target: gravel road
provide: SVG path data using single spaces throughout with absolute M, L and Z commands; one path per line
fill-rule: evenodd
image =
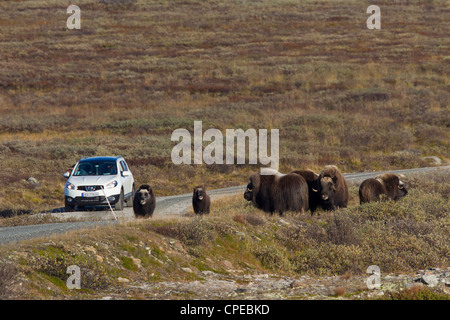
M 96 210 L 65 213 L 57 209 L 50 213 L 41 213 L 41 215 L 49 215 L 63 220 L 70 219 L 68 222 L 54 223 L 0 228 L 0 245 L 29 239 L 48 236 L 54 234 L 66 232 L 79 229 L 93 228 L 101 226 L 120 223 L 134 220 L 134 215 L 131 207 L 125 207 L 123 211 L 114 213 L 118 219 L 116 221 L 112 212 L 108 210 L 102 211 Z M 179 216 L 188 212 L 192 205 L 192 193 L 172 196 L 157 197 L 157 204 L 153 219 L 169 218 Z M 243 194 L 246 185 L 211 190 L 208 191 L 212 200 L 236 194 Z M 424 173 L 436 170 L 449 170 L 450 166 L 446 166 L 418 168 L 388 171 L 394 173 L 407 175 L 413 173 Z M 344 175 L 348 182 L 360 183 L 364 180 L 375 176 L 383 172 L 373 172 L 349 173 Z

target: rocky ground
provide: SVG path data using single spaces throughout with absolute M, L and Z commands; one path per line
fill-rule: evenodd
M 151 283 L 134 283 L 122 278 L 123 287 L 101 298 L 106 300 L 133 298 L 156 299 L 174 299 L 249 300 L 310 299 L 314 300 L 333 299 L 376 299 L 381 297 L 387 292 L 393 292 L 405 289 L 429 287 L 450 295 L 450 269 L 433 269 L 422 270 L 414 274 L 403 274 L 381 275 L 381 285 L 379 289 L 368 289 L 366 282 L 370 275 L 364 276 L 355 276 L 347 275 L 341 276 L 319 277 L 304 276 L 296 277 L 285 277 L 274 274 L 264 274 L 246 275 L 237 270 L 225 275 L 209 271 L 203 271 L 198 275 L 205 280 L 188 281 L 166 281 Z M 185 272 L 192 273 L 190 269 L 186 268 Z
M 57 287 L 58 282 L 38 281 L 35 285 L 31 283 L 42 276 L 24 276 L 32 270 L 25 268 L 25 273 L 19 273 L 18 277 L 12 277 L 13 273 L 8 276 L 7 270 L 0 270 L 0 287 L 10 292 L 4 298 L 33 299 L 35 293 L 42 299 L 89 299 L 120 300 L 138 299 L 157 300 L 287 300 L 295 299 L 312 300 L 341 299 L 352 300 L 380 299 L 391 292 L 399 292 L 406 289 L 430 288 L 450 299 L 450 268 L 432 268 L 411 273 L 393 274 L 380 274 L 380 288 L 368 288 L 375 283 L 368 281 L 372 274 L 348 274 L 331 276 L 289 275 L 267 273 L 262 270 L 236 269 L 232 263 L 226 260 L 220 261 L 224 268 L 222 272 L 206 271 L 191 267 L 171 266 L 180 270 L 167 279 L 149 281 L 151 274 L 146 277 L 138 276 L 141 272 L 148 273 L 143 261 L 135 257 L 130 258 L 136 272 L 117 274 L 112 280 L 115 284 L 106 289 L 92 291 L 86 296 L 87 291 L 67 290 L 64 283 Z M 119 251 L 109 255 L 100 252 L 92 246 L 82 246 L 73 243 L 70 248 L 66 247 L 69 252 L 89 255 L 99 263 L 119 268 L 121 261 L 117 258 Z M 168 253 L 174 259 L 176 252 L 184 256 L 188 255 L 178 241 L 166 240 L 161 245 L 161 250 Z M 10 266 L 14 261 L 29 260 L 34 256 L 28 251 L 12 251 L 8 257 L 9 263 L 2 266 Z M 61 243 L 50 240 L 48 243 L 43 243 L 37 248 L 62 248 Z M 139 246 L 151 252 L 150 248 L 139 241 Z M 8 281 L 2 286 L 1 281 Z M 48 288 L 41 288 L 44 283 Z M 14 278 L 11 284 L 8 279 Z

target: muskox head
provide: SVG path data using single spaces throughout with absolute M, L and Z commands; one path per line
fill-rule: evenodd
M 252 201 L 253 197 L 253 186 L 252 182 L 249 182 L 247 185 L 246 189 L 244 193 L 244 199 L 248 201 Z
M 388 198 L 395 200 L 397 200 L 402 197 L 406 196 L 408 192 L 404 183 L 400 178 L 400 177 L 402 177 L 392 173 L 385 173 L 376 177 L 376 179 L 382 183 L 386 191 Z
M 200 187 L 199 185 L 199 187 L 195 187 L 193 190 L 193 195 L 194 199 L 198 199 L 196 200 L 202 201 L 204 198 L 206 191 L 204 187 Z
M 135 197 L 136 201 L 143 206 L 150 202 L 152 197 L 151 198 L 152 188 L 149 186 L 141 186 L 139 190 L 136 192 Z
M 405 184 L 401 179 L 400 181 L 400 176 L 399 176 L 392 174 L 385 174 L 385 186 L 388 191 L 392 190 L 393 198 L 395 200 L 397 200 L 407 195 L 408 194 L 408 190 L 406 190 Z
M 308 185 L 310 188 L 311 192 L 313 192 L 313 194 L 319 194 L 320 196 L 321 185 L 320 181 L 317 177 L 317 179 L 312 181 L 307 181 Z
M 406 196 L 408 192 L 403 181 L 399 180 L 398 191 L 399 198 L 402 197 Z
M 319 184 L 321 199 L 325 202 L 329 201 L 333 196 L 333 195 L 337 189 L 336 184 L 336 177 L 330 177 L 326 176 L 320 178 Z
M 334 210 L 337 208 L 343 208 L 347 207 L 348 201 L 348 188 L 347 183 L 344 177 L 337 167 L 333 165 L 327 165 L 322 171 L 319 176 L 320 197 L 322 204 L 322 208 L 326 210 Z

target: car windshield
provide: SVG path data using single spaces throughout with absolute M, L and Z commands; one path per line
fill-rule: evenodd
M 84 161 L 79 163 L 74 172 L 72 176 L 94 176 L 113 175 L 117 174 L 117 166 L 115 162 L 111 161 Z

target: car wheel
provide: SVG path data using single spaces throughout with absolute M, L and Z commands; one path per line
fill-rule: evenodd
M 74 211 L 74 207 L 70 205 L 66 204 L 65 207 L 64 213 L 65 212 L 72 212 Z
M 124 210 L 123 209 L 124 203 L 124 193 L 122 188 L 120 195 L 120 197 L 118 201 L 115 205 L 115 210 L 120 211 Z

